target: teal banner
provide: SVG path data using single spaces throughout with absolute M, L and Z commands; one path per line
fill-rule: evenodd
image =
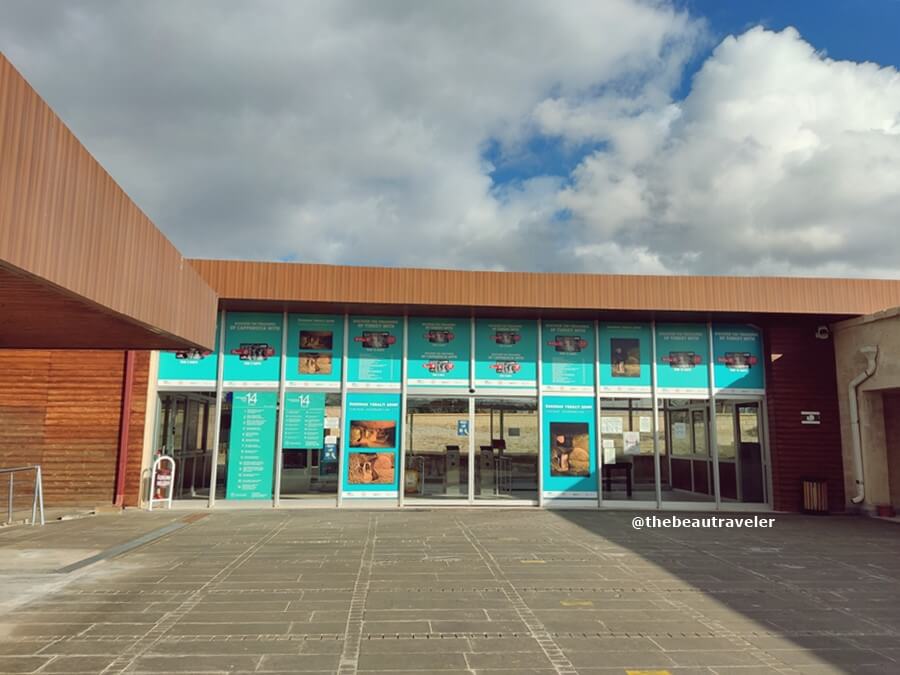
M 594 328 L 592 323 L 544 321 L 542 328 L 542 388 L 547 391 L 592 391 L 594 383 L 594 361 L 595 357 Z
M 651 325 L 645 324 L 601 323 L 599 327 L 600 376 L 599 389 L 601 393 L 617 393 L 649 395 L 652 381 L 652 342 Z
M 531 388 L 537 386 L 537 330 L 535 321 L 518 321 L 480 319 L 476 320 L 476 357 L 475 384 L 486 387 Z
M 407 383 L 411 386 L 468 387 L 471 346 L 471 322 L 467 319 L 446 319 L 410 318 L 408 322 L 409 336 L 407 358 Z
M 713 325 L 714 372 L 715 390 L 728 393 L 757 395 L 764 393 L 764 380 L 761 336 L 756 328 L 746 325 Z
M 545 497 L 556 498 L 597 498 L 595 403 L 593 397 L 555 396 L 544 396 L 543 403 L 544 448 L 542 453 L 544 468 L 543 492 Z
M 380 388 L 399 388 L 401 380 L 403 332 L 403 320 L 399 318 L 377 317 L 350 317 L 349 322 L 348 373 L 348 383 L 357 387 Z
M 198 389 L 214 389 L 216 385 L 218 363 L 217 356 L 219 350 L 220 320 L 220 314 L 216 323 L 215 346 L 213 351 L 206 350 L 190 349 L 171 351 L 161 351 L 159 355 L 158 386 L 164 388 L 173 386 L 182 387 L 190 387 Z
M 397 495 L 399 466 L 398 461 L 401 428 L 400 419 L 400 394 L 355 393 L 349 392 L 346 399 L 345 428 L 347 459 L 343 477 L 343 490 L 346 497 L 393 497 Z
M 677 394 L 703 396 L 708 395 L 709 383 L 709 341 L 707 327 L 703 324 L 656 324 L 657 373 L 657 382 L 660 394 L 666 395 Z
M 325 423 L 325 410 L 326 394 L 317 392 L 285 392 L 285 405 L 282 423 L 282 446 L 284 450 L 293 449 L 322 449 L 324 443 Z
M 275 448 L 277 403 L 278 397 L 276 392 L 235 391 L 232 395 L 232 411 L 227 463 L 226 499 L 242 500 L 271 499 L 273 495 L 273 476 Z
M 223 379 L 227 386 L 237 387 L 265 383 L 277 383 L 280 378 L 280 362 L 282 338 L 282 314 L 227 312 L 226 317 L 226 326 L 224 356 L 224 372 Z
M 285 385 L 319 388 L 339 387 L 341 379 L 344 330 L 344 316 L 289 314 L 287 324 L 288 328 Z

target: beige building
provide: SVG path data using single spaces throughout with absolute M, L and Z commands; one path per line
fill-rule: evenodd
M 840 322 L 833 326 L 834 331 L 837 379 L 840 408 L 845 488 L 848 509 L 883 515 L 900 510 L 900 307 Z

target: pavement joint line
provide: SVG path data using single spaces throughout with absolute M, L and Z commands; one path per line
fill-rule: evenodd
M 56 574 L 68 574 L 98 562 L 116 557 L 157 540 L 189 525 L 189 523 L 177 522 L 159 528 L 139 537 L 100 552 L 94 555 L 52 571 Z
M 216 574 L 194 591 L 174 609 L 164 614 L 126 650 L 103 669 L 100 675 L 116 673 L 120 674 L 132 669 L 137 659 L 157 644 L 170 629 L 189 611 L 198 604 L 205 594 L 205 590 L 223 578 L 227 578 L 229 574 L 280 533 L 291 520 L 287 517 L 283 517 L 280 523 L 269 532 L 247 547 Z
M 378 516 L 370 513 L 368 520 L 366 535 L 355 582 L 353 587 L 344 636 L 344 641 L 338 667 L 338 675 L 357 675 L 363 630 L 363 620 L 374 561 L 375 541 L 377 534 Z
M 465 538 L 477 553 L 494 578 L 500 583 L 503 591 L 519 618 L 529 630 L 529 634 L 538 644 L 558 675 L 579 675 L 578 671 L 546 630 L 543 624 L 526 603 L 518 591 L 505 575 L 502 568 L 488 549 L 481 544 L 477 537 L 463 521 L 455 516 L 454 520 Z

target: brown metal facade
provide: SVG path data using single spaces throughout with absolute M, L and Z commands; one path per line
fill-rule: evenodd
M 5 272 L 0 282 L 0 310 L 5 315 L 0 325 L 0 347 L 82 347 L 78 342 L 67 342 L 73 325 L 46 315 L 60 304 L 83 309 L 79 330 L 97 346 L 132 346 L 137 339 L 146 348 L 191 344 L 210 348 L 213 343 L 217 298 L 213 291 L 98 163 L 2 54 L 0 54 L 0 268 Z M 34 306 L 32 311 L 22 311 L 23 299 Z
M 465 311 L 482 309 L 522 310 L 533 313 L 598 311 L 791 314 L 853 316 L 900 305 L 900 280 L 873 280 L 741 277 L 600 275 L 403 269 L 195 259 L 190 262 L 219 295 L 224 305 L 236 309 L 264 306 L 289 309 L 294 305 L 318 303 L 336 308 L 371 305 L 373 309 L 403 308 L 411 312 L 458 308 Z

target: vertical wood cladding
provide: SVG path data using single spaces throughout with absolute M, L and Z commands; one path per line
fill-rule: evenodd
M 124 369 L 124 353 L 120 351 L 62 351 L 0 350 L 0 466 L 38 464 L 42 466 L 46 506 L 91 506 L 112 503 L 115 481 Z M 149 353 L 141 352 L 137 356 L 132 396 L 129 459 L 126 486 L 126 505 L 137 504 L 149 360 Z
M 817 320 L 792 317 L 769 322 L 765 327 L 767 403 L 774 509 L 788 511 L 800 511 L 802 506 L 801 482 L 804 478 L 825 479 L 828 483 L 830 511 L 844 510 L 844 495 L 840 425 L 833 339 L 820 340 L 815 337 Z M 817 425 L 801 425 L 801 411 L 819 411 L 821 423 Z

